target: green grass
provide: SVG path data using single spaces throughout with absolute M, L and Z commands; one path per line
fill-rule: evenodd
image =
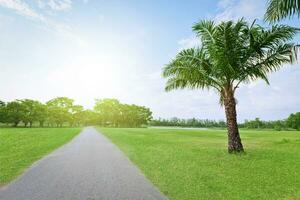
M 0 185 L 4 185 L 19 175 L 35 161 L 41 158 L 55 149 L 64 144 L 70 140 L 76 135 L 80 132 L 81 128 L 14 128 L 0 128 Z
M 199 130 L 153 129 L 127 129 L 99 128 L 110 140 L 119 146 L 125 153 L 144 173 L 159 189 L 171 199 L 179 200 L 206 199 L 228 199 L 232 200 L 239 199 L 273 199 L 283 199 L 287 200 L 296 199 L 300 199 L 300 132 L 292 131 L 252 131 L 242 130 L 241 134 L 244 145 L 246 149 L 246 153 L 241 155 L 229 155 L 226 148 L 227 138 L 225 130 Z

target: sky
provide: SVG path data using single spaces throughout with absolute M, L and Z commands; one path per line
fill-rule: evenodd
M 212 19 L 218 22 L 226 20 L 235 20 L 243 17 L 251 23 L 256 18 L 261 25 L 269 26 L 262 21 L 266 6 L 266 1 L 260 0 L 173 0 L 109 0 L 0 0 L 0 99 L 6 101 L 27 98 L 39 100 L 45 102 L 55 97 L 66 96 L 75 99 L 76 103 L 82 105 L 86 108 L 92 108 L 95 99 L 108 98 L 116 98 L 125 103 L 143 105 L 151 109 L 155 118 L 161 117 L 166 118 L 177 117 L 181 118 L 224 119 L 224 112 L 218 101 L 218 96 L 214 91 L 190 90 L 186 89 L 169 92 L 163 91 L 166 80 L 161 77 L 162 68 L 182 49 L 199 45 L 199 40 L 191 30 L 192 25 L 202 19 Z M 292 65 L 286 65 L 279 71 L 270 75 L 270 86 L 259 80 L 239 88 L 236 95 L 238 102 L 237 108 L 239 121 L 258 117 L 265 120 L 285 119 L 291 113 L 300 111 L 300 91 L 299 87 L 300 63 Z M 299 26 L 300 18 L 293 18 L 280 23 Z M 298 34 L 294 41 L 299 43 L 300 39 Z

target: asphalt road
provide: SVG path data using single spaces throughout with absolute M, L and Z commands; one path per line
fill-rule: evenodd
M 128 159 L 120 150 L 101 134 L 94 129 L 89 127 L 84 129 L 80 134 L 67 144 L 53 152 L 41 160 L 37 162 L 20 177 L 10 184 L 0 189 L 0 199 L 3 200 L 155 200 L 166 199 L 143 175 Z

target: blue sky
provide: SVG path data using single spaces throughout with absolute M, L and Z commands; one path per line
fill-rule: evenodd
M 195 0 L 179 1 L 155 0 L 151 1 L 131 0 L 15 0 L 0 0 L 0 29 L 1 33 L 0 42 L 0 99 L 7 101 L 22 98 L 38 99 L 44 102 L 56 96 L 67 96 L 75 99 L 78 104 L 82 104 L 87 108 L 92 108 L 95 98 L 117 98 L 123 102 L 144 105 L 150 107 L 156 117 L 168 117 L 224 119 L 224 112 L 218 103 L 218 96 L 214 91 L 182 90 L 165 93 L 164 88 L 165 80 L 161 78 L 161 69 L 179 51 L 184 48 L 192 47 L 199 44 L 190 27 L 196 22 L 202 19 L 213 19 L 217 21 L 236 19 L 244 16 L 247 20 L 260 19 L 259 23 L 263 24 L 262 19 L 267 1 L 257 0 Z M 292 66 L 287 65 L 278 72 L 270 75 L 270 85 L 257 81 L 239 88 L 237 93 L 238 103 L 238 117 L 240 121 L 249 118 L 275 119 L 286 118 L 290 113 L 300 111 L 300 92 L 299 88 L 300 64 L 296 64 Z M 299 19 L 296 18 L 282 22 L 295 26 L 299 25 Z M 300 39 L 298 35 L 294 40 L 299 43 Z

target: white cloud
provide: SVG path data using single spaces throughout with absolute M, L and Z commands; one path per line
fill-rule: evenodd
M 201 45 L 201 43 L 200 39 L 195 36 L 189 36 L 191 37 L 184 38 L 178 41 L 179 49 L 179 50 L 183 50 L 184 49 L 196 47 L 200 45 Z
M 214 19 L 217 23 L 222 21 L 231 20 L 238 20 L 238 19 L 243 17 L 247 20 L 252 21 L 255 19 L 262 19 L 263 16 L 265 11 L 265 2 L 261 0 L 219 0 L 218 5 L 217 3 L 218 8 L 218 12 L 214 17 Z M 179 48 L 179 50 L 190 48 L 201 45 L 201 43 L 200 39 L 195 36 L 188 36 L 190 37 L 180 39 L 178 42 Z
M 233 0 L 221 0 L 218 2 L 218 6 L 219 8 L 223 8 L 223 9 L 228 7 L 231 6 L 232 6 L 233 2 Z
M 237 90 L 238 105 L 238 109 L 240 114 L 240 119 L 251 118 L 259 117 L 263 119 L 283 119 L 287 117 L 290 113 L 298 111 L 300 104 L 300 94 L 297 83 L 298 83 L 298 78 L 300 73 L 299 66 L 285 66 L 279 71 L 275 73 L 270 74 L 269 77 L 270 85 L 267 85 L 263 80 L 259 80 L 246 85 L 242 85 L 240 89 Z M 289 77 L 288 79 L 285 77 Z
M 57 22 L 37 12 L 30 7 L 26 2 L 19 0 L 0 0 L 0 6 L 2 6 L 12 10 L 21 15 L 33 20 L 40 22 L 47 30 L 54 31 L 54 34 L 55 33 L 75 42 L 80 45 L 85 45 L 86 43 L 80 36 L 75 33 L 73 29 L 69 25 L 62 23 Z M 71 0 L 49 0 L 48 2 L 52 7 L 52 9 L 56 9 L 56 10 L 69 8 L 71 5 Z M 43 6 L 44 1 L 40 0 L 36 2 L 38 3 L 40 7 Z
M 54 10 L 67 10 L 71 8 L 72 1 L 70 0 L 49 0 L 48 5 Z
M 65 11 L 71 9 L 72 5 L 72 1 L 70 0 L 37 0 L 39 7 L 44 9 L 46 8 L 50 8 L 51 10 L 58 11 Z
M 236 20 L 242 17 L 250 21 L 252 21 L 255 19 L 262 19 L 263 16 L 265 11 L 265 1 L 259 0 L 220 0 L 218 3 L 218 12 L 215 17 L 215 21 L 219 22 L 229 20 Z
M 32 9 L 30 8 L 28 4 L 23 1 L 19 0 L 0 0 L 0 6 L 6 7 L 6 8 L 14 10 L 16 12 L 21 15 L 34 19 L 43 20 L 44 18 Z

